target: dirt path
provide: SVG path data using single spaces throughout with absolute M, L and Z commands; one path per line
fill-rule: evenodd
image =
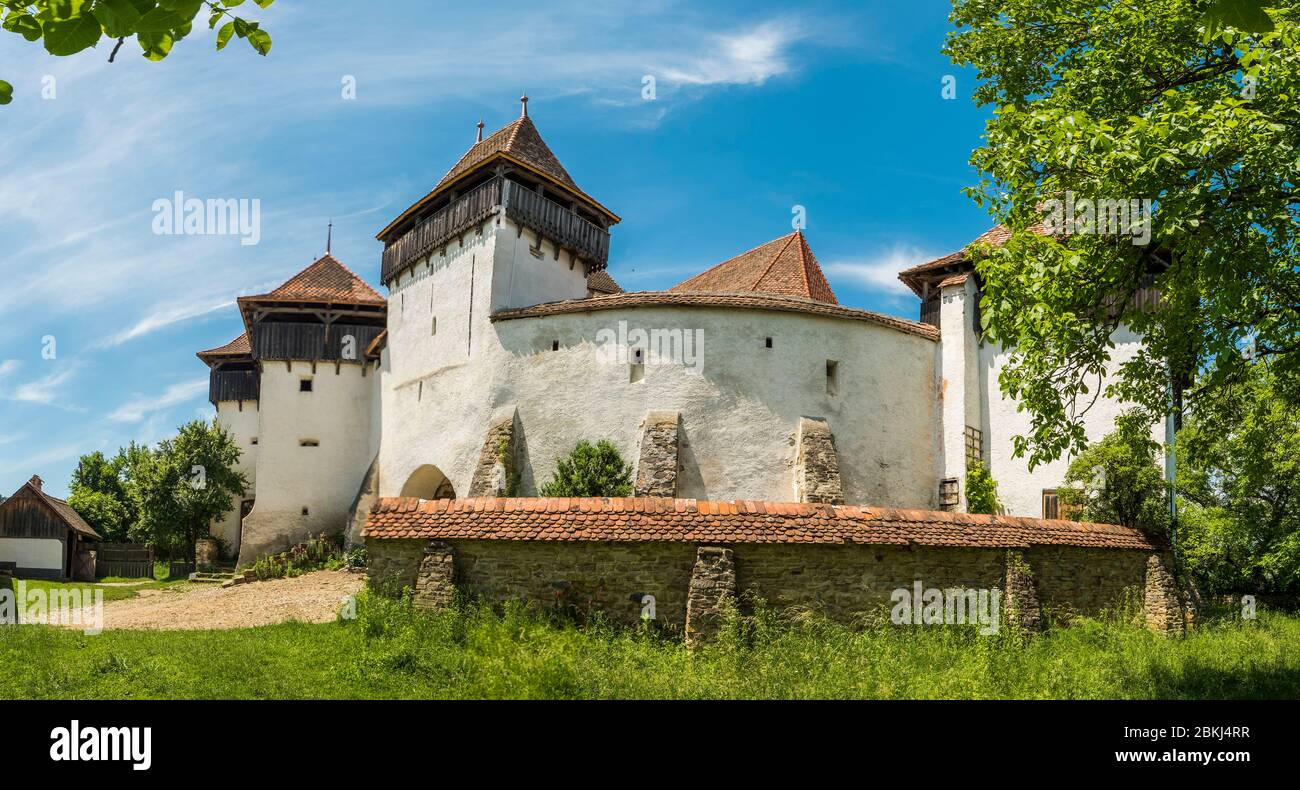
M 364 575 L 335 571 L 319 571 L 288 579 L 256 582 L 222 589 L 219 585 L 180 585 L 162 589 L 142 590 L 137 597 L 126 600 L 106 602 L 104 606 L 104 626 L 108 629 L 185 630 L 190 629 L 229 629 L 271 624 L 292 620 L 307 622 L 327 622 L 334 619 L 345 598 L 358 592 L 364 583 Z

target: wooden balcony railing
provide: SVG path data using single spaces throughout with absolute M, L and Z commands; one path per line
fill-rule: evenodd
M 606 230 L 582 218 L 565 206 L 550 200 L 520 184 L 503 178 L 494 178 L 458 198 L 389 244 L 383 252 L 381 279 L 386 284 L 404 269 L 433 250 L 480 223 L 501 206 L 512 220 L 573 251 L 595 269 L 604 268 L 608 260 L 609 234 Z
M 383 326 L 340 324 L 332 324 L 327 328 L 324 324 L 264 321 L 253 324 L 251 337 L 252 355 L 256 359 L 297 360 L 339 360 L 351 362 L 364 362 L 365 351 L 378 334 L 383 330 Z
M 591 269 L 603 269 L 607 263 L 610 237 L 608 231 L 580 217 L 567 207 L 552 201 L 517 183 L 507 182 L 503 189 L 503 199 L 507 216 L 523 226 L 530 228 L 563 247 L 568 248 L 587 261 Z
M 213 370 L 210 375 L 209 401 L 213 404 L 224 401 L 254 401 L 259 399 L 259 378 L 256 370 Z

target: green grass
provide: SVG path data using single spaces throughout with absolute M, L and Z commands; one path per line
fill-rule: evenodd
M 363 595 L 356 621 L 313 625 L 294 623 L 229 631 L 183 632 L 109 631 L 96 636 L 44 626 L 0 627 L 0 698 L 1038 698 L 1300 698 L 1300 618 L 1264 612 L 1256 622 L 1209 624 L 1178 640 L 1116 622 L 1082 621 L 1021 643 L 1006 634 L 983 638 L 965 629 L 846 628 L 815 619 L 782 623 L 772 614 L 737 623 L 709 648 L 692 655 L 678 643 L 646 633 L 595 626 L 557 625 L 515 608 L 498 615 L 482 608 L 428 615 L 412 613 L 404 604 Z

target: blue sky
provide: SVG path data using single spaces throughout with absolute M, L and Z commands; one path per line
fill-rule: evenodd
M 969 101 L 974 75 L 954 69 L 939 53 L 950 7 L 943 2 L 683 3 L 674 2 L 432 3 L 424 1 L 369 3 L 280 0 L 266 11 L 244 6 L 275 38 L 272 54 L 263 59 L 238 40 L 218 54 L 204 24 L 159 64 L 146 61 L 128 44 L 110 65 L 107 46 L 58 60 L 13 34 L 0 34 L 0 76 L 15 85 L 15 101 L 0 111 L 0 487 L 6 496 L 35 472 L 62 496 L 79 454 L 165 438 L 183 421 L 212 414 L 206 399 L 206 371 L 193 352 L 224 343 L 239 333 L 236 296 L 267 291 L 319 256 L 332 218 L 335 255 L 377 287 L 381 248 L 373 235 L 436 182 L 472 142 L 480 116 L 490 132 L 518 116 L 520 92 L 530 95 L 530 115 L 578 184 L 624 219 L 613 231 L 610 272 L 627 290 L 661 289 L 790 230 L 791 206 L 807 208 L 807 236 L 842 303 L 915 318 L 917 302 L 893 277 L 900 268 L 953 251 L 989 227 L 989 217 L 960 192 L 976 178 L 967 162 L 988 114 Z M 190 197 L 260 199 L 261 238 L 244 246 L 237 236 L 154 235 L 152 204 L 179 191 Z M 956 100 L 940 96 L 944 75 L 956 76 Z M 642 99 L 643 76 L 655 76 L 656 99 Z M 355 77 L 356 99 L 344 100 L 342 82 Z M 53 84 L 55 98 L 42 99 L 42 86 Z

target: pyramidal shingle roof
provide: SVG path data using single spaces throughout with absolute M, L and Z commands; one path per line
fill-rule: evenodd
M 415 215 L 439 195 L 468 174 L 494 159 L 503 158 L 523 167 L 573 193 L 603 214 L 614 224 L 620 221 L 618 216 L 582 190 L 576 183 L 543 139 L 533 121 L 525 114 L 480 141 L 473 144 L 431 190 L 379 232 L 376 238 L 383 240 L 406 220 Z
M 738 293 L 755 292 L 798 297 L 831 304 L 839 304 L 836 297 L 801 231 L 795 232 L 768 242 L 717 265 L 706 271 L 671 288 L 670 292 Z
M 334 257 L 327 253 L 269 293 L 255 296 L 241 297 L 240 301 L 290 301 L 365 304 L 384 304 L 386 299 Z
M 437 184 L 432 191 L 436 192 L 496 154 L 507 154 L 534 169 L 575 190 L 580 189 L 552 151 L 542 139 L 536 127 L 528 116 L 522 116 L 471 147 Z

